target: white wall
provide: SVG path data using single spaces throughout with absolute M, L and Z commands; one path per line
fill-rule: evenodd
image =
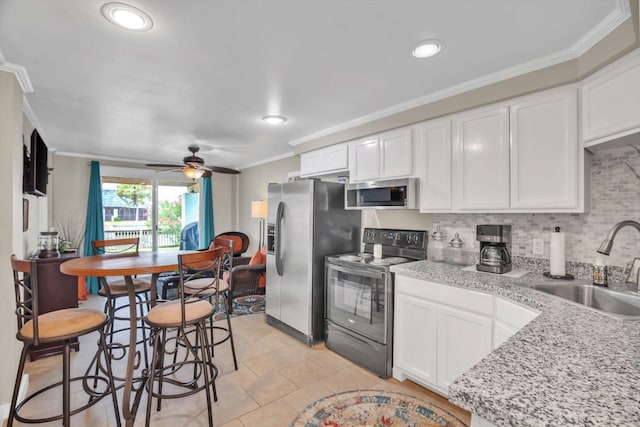
M 90 174 L 89 159 L 55 155 L 54 154 L 51 166 L 53 170 L 50 176 L 50 183 L 48 191 L 48 195 L 51 199 L 51 225 L 59 231 L 59 224 L 72 220 L 76 221 L 83 230 L 86 217 L 86 208 L 88 197 L 88 193 Z M 83 248 L 79 248 L 81 255 Z
M 212 176 L 212 189 L 214 212 L 214 231 L 216 235 L 228 231 L 235 230 L 237 227 L 236 209 L 237 177 L 236 175 L 214 173 Z
M 298 171 L 300 168 L 299 156 L 295 156 L 242 170 L 242 174 L 239 176 L 238 193 L 238 230 L 249 235 L 251 243 L 247 254 L 252 254 L 258 249 L 259 233 L 259 220 L 255 218 L 251 218 L 251 202 L 258 200 L 267 200 L 267 187 L 269 183 L 280 183 L 288 181 L 288 172 Z
M 8 409 L 5 405 L 10 403 L 19 357 L 20 346 L 15 337 L 16 330 L 15 305 L 12 282 L 12 272 L 10 264 L 10 255 L 14 253 L 20 257 L 24 256 L 23 249 L 22 214 L 22 161 L 23 155 L 22 134 L 23 130 L 22 91 L 13 74 L 0 71 L 0 202 L 2 206 L 0 210 L 0 278 L 3 284 L 0 288 L 0 341 L 2 345 L 2 362 L 0 366 L 0 404 L 3 410 Z

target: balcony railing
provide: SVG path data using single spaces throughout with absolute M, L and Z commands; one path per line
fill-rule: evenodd
M 140 250 L 148 249 L 152 249 L 152 238 L 153 234 L 151 229 L 117 229 L 113 230 L 104 230 L 105 239 L 114 239 L 138 237 L 140 242 L 139 247 Z M 180 234 L 175 233 L 159 231 L 157 236 L 158 240 L 158 248 L 178 248 L 180 244 Z

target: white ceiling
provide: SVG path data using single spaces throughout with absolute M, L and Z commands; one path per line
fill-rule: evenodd
M 133 0 L 127 2 L 147 12 L 155 22 L 150 32 L 138 33 L 117 28 L 103 18 L 99 10 L 105 0 L 0 0 L 0 69 L 25 69 L 34 90 L 25 97 L 48 146 L 59 152 L 104 159 L 179 163 L 190 143 L 198 143 L 207 164 L 240 168 L 292 153 L 290 142 L 300 142 L 351 123 L 421 104 L 437 95 L 477 86 L 576 57 L 610 31 L 629 12 L 626 0 L 199 0 Z M 414 43 L 427 38 L 440 38 L 447 47 L 435 58 L 419 60 L 410 56 Z M 283 114 L 289 121 L 277 128 L 260 121 L 266 114 Z

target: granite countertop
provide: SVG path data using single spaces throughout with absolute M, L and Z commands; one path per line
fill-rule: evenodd
M 449 388 L 449 400 L 497 425 L 522 426 L 565 426 L 569 425 L 626 426 L 640 426 L 640 320 L 622 320 L 528 288 L 526 284 L 552 282 L 558 283 L 538 273 L 530 273 L 521 278 L 509 278 L 499 275 L 462 271 L 459 267 L 428 261 L 420 261 L 391 267 L 396 274 L 500 295 L 541 311 L 540 315 L 451 384 Z M 583 279 L 574 282 L 589 283 Z M 612 284 L 613 288 L 625 286 Z

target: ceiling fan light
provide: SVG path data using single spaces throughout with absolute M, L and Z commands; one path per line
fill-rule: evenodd
M 205 170 L 197 168 L 189 167 L 184 167 L 182 170 L 185 176 L 188 178 L 193 180 L 201 178 L 204 174 Z
M 153 26 L 153 22 L 149 16 L 143 11 L 127 4 L 116 2 L 110 2 L 103 5 L 101 9 L 102 14 L 108 21 L 117 26 L 124 29 L 141 32 L 150 30 Z
M 263 118 L 261 119 L 267 123 L 274 125 L 278 125 L 283 123 L 287 121 L 285 117 L 277 115 L 269 115 L 262 117 Z
M 437 54 L 442 50 L 444 46 L 442 42 L 438 40 L 433 39 L 431 40 L 425 40 L 418 43 L 414 48 L 412 53 L 414 57 L 421 59 L 431 57 Z

